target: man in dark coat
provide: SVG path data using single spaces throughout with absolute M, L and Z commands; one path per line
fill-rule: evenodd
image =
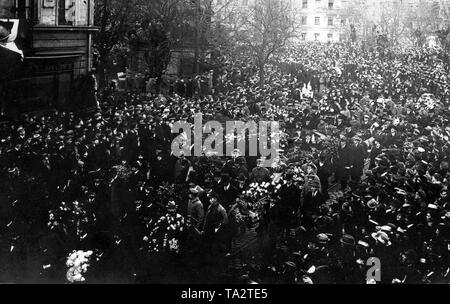
M 330 161 L 328 160 L 327 159 L 325 155 L 321 155 L 317 164 L 317 176 L 319 177 L 321 184 L 322 192 L 326 198 L 329 198 L 328 190 L 329 188 L 329 179 L 332 173 L 332 167 Z
M 231 183 L 231 179 L 229 175 L 227 174 L 223 174 L 221 179 L 221 183 L 216 187 L 215 191 L 219 197 L 220 201 L 221 201 L 224 208 L 228 211 L 230 208 L 230 206 L 234 204 L 237 196 L 238 192 L 235 186 Z
M 260 183 L 269 181 L 270 177 L 270 173 L 268 169 L 262 166 L 263 165 L 263 161 L 261 159 L 257 161 L 258 165 L 252 171 L 250 176 L 251 182 L 255 182 Z
M 381 146 L 379 142 L 374 140 L 372 148 L 369 155 L 370 159 L 370 164 L 369 169 L 373 169 L 376 165 L 375 160 L 382 152 Z
M 288 173 L 286 177 L 287 183 L 281 187 L 279 195 L 280 199 L 279 203 L 279 212 L 281 219 L 280 223 L 283 229 L 288 229 L 293 228 L 297 226 L 297 217 L 300 206 L 301 200 L 301 189 L 293 183 L 293 173 Z
M 123 160 L 125 160 L 128 162 L 132 162 L 136 160 L 137 160 L 138 154 L 138 138 L 137 131 L 133 128 L 130 129 L 125 131 L 125 135 L 121 143 L 121 145 L 123 148 Z
M 336 163 L 336 169 L 335 174 L 336 178 L 340 183 L 343 190 L 347 187 L 348 182 L 353 164 L 353 160 L 352 149 L 349 144 L 347 140 L 343 139 L 341 142 Z
M 368 151 L 367 153 L 367 148 L 366 143 L 362 142 L 361 138 L 357 136 L 354 140 L 355 141 L 355 145 L 353 147 L 353 166 L 351 170 L 351 176 L 353 181 L 358 182 L 360 181 L 363 174 L 365 164 L 365 160 L 367 157 Z
M 394 127 L 390 128 L 389 132 L 386 136 L 384 141 L 384 145 L 388 147 L 393 145 L 397 146 L 401 144 L 401 138 L 397 131 L 398 130 Z
M 318 214 L 320 206 L 326 202 L 325 198 L 320 191 L 320 182 L 315 183 L 310 183 L 307 191 L 304 190 L 303 197 L 301 205 L 301 213 L 303 217 L 302 222 L 302 226 L 308 230 L 312 230 L 314 227 L 314 216 Z
M 224 228 L 229 223 L 227 212 L 223 206 L 219 203 L 217 194 L 212 193 L 210 196 L 210 205 L 207 209 L 203 228 L 204 242 L 204 247 L 207 257 L 208 264 L 219 269 L 224 266 L 224 257 L 226 252 L 227 246 L 226 242 L 227 232 Z

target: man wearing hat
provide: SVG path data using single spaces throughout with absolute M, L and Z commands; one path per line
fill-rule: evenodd
M 293 173 L 289 172 L 286 176 L 286 184 L 280 187 L 279 194 L 279 200 L 277 204 L 279 212 L 281 228 L 284 231 L 297 226 L 298 225 L 297 220 L 298 212 L 300 207 L 302 191 L 298 186 L 293 183 Z
M 321 185 L 322 192 L 327 200 L 329 197 L 329 192 L 328 194 L 329 186 L 329 178 L 331 177 L 332 173 L 332 168 L 331 161 L 330 159 L 326 157 L 325 153 L 322 153 L 319 157 L 319 159 L 316 165 L 317 167 L 317 176 L 319 177 Z
M 235 186 L 231 183 L 231 179 L 229 174 L 224 173 L 221 178 L 221 183 L 216 187 L 218 188 L 214 189 L 226 210 L 229 210 L 230 206 L 234 203 L 237 196 L 239 194 Z
M 302 225 L 309 230 L 314 228 L 314 217 L 318 212 L 320 206 L 326 202 L 325 198 L 321 192 L 320 186 L 320 182 L 319 178 L 315 175 L 310 175 L 305 177 L 308 187 L 305 187 L 302 192 L 302 197 L 300 210 L 302 215 Z
M 190 170 L 191 165 L 190 161 L 185 156 L 183 151 L 181 151 L 179 158 L 176 160 L 174 170 L 174 179 L 176 183 L 180 184 L 185 183 L 188 176 L 189 168 Z
M 358 182 L 360 181 L 363 174 L 365 163 L 365 161 L 368 155 L 368 149 L 366 145 L 359 136 L 355 136 L 354 140 L 354 144 L 352 148 L 353 152 L 353 166 L 351 170 L 351 177 L 353 181 Z
M 188 196 L 189 196 L 188 202 L 187 213 L 187 217 L 193 227 L 197 228 L 201 228 L 203 224 L 204 216 L 204 210 L 203 205 L 199 198 L 199 194 L 198 190 L 194 188 L 190 188 Z
M 257 167 L 254 168 L 251 173 L 250 178 L 252 182 L 262 183 L 265 182 L 269 181 L 270 177 L 270 173 L 268 169 L 264 167 L 263 168 L 264 160 L 262 159 L 258 159 L 257 162 Z
M 311 163 L 310 163 L 306 165 L 306 171 L 305 180 L 304 191 L 307 192 L 311 190 L 313 188 L 318 189 L 321 193 L 322 191 L 321 185 L 321 181 L 320 179 L 317 175 L 317 168 L 315 164 Z
M 350 174 L 354 164 L 353 157 L 352 149 L 347 139 L 341 140 L 336 161 L 335 163 L 336 167 L 335 172 L 336 179 L 340 182 L 341 188 L 343 190 L 347 188 L 349 177 L 350 179 Z
M 209 195 L 210 203 L 205 216 L 202 233 L 205 237 L 204 242 L 205 250 L 208 254 L 210 258 L 209 262 L 215 264 L 220 268 L 224 266 L 224 259 L 227 247 L 226 242 L 229 230 L 225 229 L 229 221 L 227 212 L 223 206 L 219 202 L 217 194 L 211 193 Z
M 358 278 L 358 268 L 355 245 L 356 247 L 356 241 L 353 236 L 348 234 L 344 234 L 340 239 L 340 247 L 337 248 L 336 253 L 338 269 L 338 281 L 344 283 L 357 283 L 361 281 L 361 278 Z

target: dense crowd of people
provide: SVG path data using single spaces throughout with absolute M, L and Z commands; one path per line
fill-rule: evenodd
M 264 86 L 260 86 L 258 71 L 247 57 L 228 59 L 222 68 L 189 81 L 174 81 L 163 94 L 156 95 L 133 92 L 117 93 L 112 85 L 105 94 L 101 112 L 80 114 L 59 112 L 25 115 L 21 121 L 0 127 L 0 207 L 1 281 L 33 279 L 64 280 L 64 258 L 74 250 L 93 250 L 97 258 L 90 279 L 169 282 L 346 283 L 364 283 L 369 280 L 367 260 L 373 257 L 381 261 L 381 283 L 450 282 L 450 202 L 448 194 L 450 144 L 448 59 L 443 51 L 425 49 L 375 50 L 341 44 L 306 44 L 284 51 L 269 63 Z M 263 167 L 261 158 L 233 153 L 233 158 L 204 154 L 200 157 L 171 154 L 172 140 L 180 134 L 171 134 L 171 125 L 177 121 L 193 122 L 194 113 L 202 113 L 205 121 L 278 121 L 281 127 L 281 155 L 270 169 Z

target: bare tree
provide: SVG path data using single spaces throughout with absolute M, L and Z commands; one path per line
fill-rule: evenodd
M 195 72 L 199 73 L 200 64 L 206 65 L 205 55 L 209 52 L 222 51 L 227 50 L 234 41 L 231 38 L 236 28 L 229 28 L 229 21 L 235 17 L 239 11 L 239 0 L 224 0 L 220 1 L 208 0 L 191 0 L 195 7 L 195 13 L 193 15 L 195 22 L 194 28 L 195 46 Z
M 394 44 L 399 42 L 400 38 L 406 31 L 406 27 L 404 22 L 404 18 L 405 8 L 402 2 L 397 2 L 387 3 L 381 7 L 381 18 L 379 26 L 382 30 L 382 34 L 387 38 L 389 42 Z
M 243 25 L 238 34 L 238 42 L 242 43 L 248 50 L 259 70 L 259 84 L 262 89 L 265 82 L 265 66 L 273 54 L 285 47 L 290 40 L 296 37 L 297 33 L 298 25 L 296 21 L 295 13 L 288 1 L 276 0 L 256 0 L 254 4 L 250 7 L 247 18 L 244 21 Z
M 106 79 L 106 74 L 105 70 L 108 64 L 111 52 L 116 45 L 123 39 L 129 27 L 129 16 L 132 11 L 134 2 L 133 0 L 121 1 L 123 0 L 99 0 L 95 2 L 96 7 L 95 12 L 95 16 L 96 24 L 99 28 L 99 32 L 95 36 L 95 47 L 99 56 L 99 67 L 98 71 L 99 77 L 99 83 L 100 89 L 104 87 Z
M 170 60 L 170 54 L 174 49 L 179 48 L 192 49 L 194 53 L 194 73 L 199 73 L 200 69 L 200 65 L 204 60 L 204 54 L 214 41 L 220 41 L 215 34 L 215 24 L 219 24 L 221 19 L 218 16 L 226 16 L 227 10 L 229 6 L 235 0 L 224 0 L 221 5 L 213 5 L 213 0 L 137 0 L 135 16 L 136 25 L 141 34 L 140 36 L 145 40 L 150 41 L 153 48 L 156 52 L 151 52 L 152 62 L 163 63 L 167 66 Z M 154 39 L 158 37 L 162 39 Z
M 351 3 L 351 5 L 347 5 L 341 10 L 340 15 L 341 20 L 346 21 L 342 23 L 343 29 L 342 29 L 345 36 L 350 37 L 352 33 L 351 30 L 351 25 L 353 25 L 357 31 L 365 41 L 368 38 L 369 18 L 367 18 L 366 13 L 367 11 L 364 6 L 359 3 Z
M 209 14 L 203 20 L 205 35 L 208 45 L 214 48 L 227 50 L 233 42 L 233 36 L 240 27 L 238 22 L 240 19 L 238 18 L 240 10 L 238 0 L 224 0 L 219 2 L 208 0 L 210 5 L 209 10 Z
M 404 22 L 407 32 L 407 38 L 411 39 L 415 45 L 423 45 L 426 39 L 426 36 L 435 33 L 439 28 L 439 24 L 440 22 L 436 15 L 436 9 L 432 3 L 425 2 L 420 4 L 422 5 L 412 7 L 405 9 Z

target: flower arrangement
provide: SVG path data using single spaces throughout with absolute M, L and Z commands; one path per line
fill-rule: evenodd
M 179 192 L 176 191 L 175 186 L 174 184 L 171 184 L 167 182 L 164 182 L 156 191 L 155 195 L 152 199 L 156 202 L 169 201 L 173 201 L 178 202 L 181 200 Z
M 83 202 L 75 201 L 71 203 L 61 202 L 59 208 L 49 211 L 47 227 L 51 230 L 55 230 L 60 229 L 66 234 L 73 233 L 75 237 L 79 240 L 84 240 L 87 236 L 87 230 L 88 226 L 96 221 L 96 217 L 94 213 L 88 212 L 87 206 Z
M 136 173 L 136 169 L 132 167 L 130 167 L 124 164 L 120 164 L 113 167 L 113 170 L 114 168 L 116 172 L 116 176 L 113 180 L 113 181 L 117 178 L 121 180 L 128 180 L 130 177 Z
M 263 214 L 264 206 L 270 202 L 271 198 L 275 193 L 275 190 L 279 191 L 279 187 L 277 188 L 273 182 L 264 182 L 262 183 L 254 183 L 250 184 L 248 189 L 243 192 L 244 197 L 243 198 L 248 204 L 249 209 L 254 212 L 256 212 L 256 216 Z
M 69 268 L 66 274 L 66 278 L 70 283 L 83 282 L 86 280 L 84 276 L 87 272 L 90 265 L 90 260 L 93 255 L 93 251 L 84 251 L 78 250 L 80 251 L 73 251 L 68 257 L 65 265 Z
M 180 253 L 180 240 L 183 233 L 186 229 L 186 222 L 183 216 L 179 214 L 175 213 L 169 213 L 159 218 L 155 223 L 152 219 L 147 226 L 150 229 L 148 235 L 143 238 L 145 243 L 146 241 L 149 252 L 154 253 L 162 253 L 166 252 L 175 253 Z
M 242 193 L 245 195 L 246 200 L 250 203 L 255 203 L 265 197 L 266 197 L 270 195 L 269 189 L 271 185 L 271 184 L 267 182 L 262 182 L 264 183 L 254 183 L 250 184 L 248 189 Z

